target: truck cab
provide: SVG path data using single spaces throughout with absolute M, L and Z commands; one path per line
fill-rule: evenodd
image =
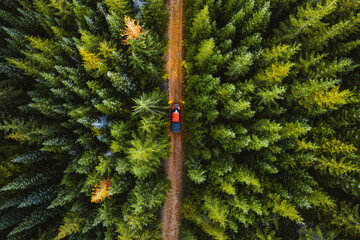
M 175 103 L 171 105 L 171 131 L 175 133 L 176 133 L 181 131 L 180 118 L 180 113 L 181 109 L 180 105 L 181 104 Z

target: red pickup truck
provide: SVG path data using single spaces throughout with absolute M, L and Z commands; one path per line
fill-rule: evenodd
M 181 131 L 180 120 L 180 113 L 181 109 L 180 104 L 175 103 L 171 105 L 171 132 L 172 130 L 175 134 L 176 133 Z

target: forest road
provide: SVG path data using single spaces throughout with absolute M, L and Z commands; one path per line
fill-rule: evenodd
M 180 240 L 180 226 L 181 204 L 182 195 L 183 173 L 183 158 L 182 133 L 173 133 L 169 130 L 169 134 L 171 137 L 172 149 L 172 153 L 169 159 L 166 159 L 164 165 L 166 171 L 171 182 L 171 190 L 168 194 L 168 198 L 162 210 L 163 236 L 164 240 Z M 169 81 L 169 101 L 176 103 L 182 103 L 182 93 L 183 71 L 182 67 L 183 53 L 183 47 L 182 43 L 184 30 L 183 25 L 183 17 L 184 5 L 183 0 L 167 0 L 166 6 L 170 15 L 167 33 L 167 37 L 169 40 L 169 45 L 165 57 L 166 69 Z M 182 105 L 181 119 L 184 115 L 184 109 Z

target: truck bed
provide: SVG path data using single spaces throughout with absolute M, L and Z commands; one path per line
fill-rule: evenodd
M 171 125 L 171 131 L 176 132 L 180 132 L 181 131 L 180 122 L 172 122 Z

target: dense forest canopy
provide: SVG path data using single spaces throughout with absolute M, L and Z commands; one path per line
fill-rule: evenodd
M 307 0 L 303 1 L 287 0 L 230 0 L 226 1 L 206 0 L 186 0 L 186 58 L 184 64 L 187 75 L 186 110 L 187 141 L 185 150 L 188 181 L 186 185 L 183 207 L 183 239 L 360 239 L 359 193 L 360 179 L 359 149 L 360 125 L 359 65 L 360 61 L 360 2 L 351 0 Z
M 185 0 L 185 57 L 183 64 L 186 79 L 184 111 L 185 167 L 186 175 L 182 208 L 181 240 L 267 239 L 360 239 L 360 233 L 360 91 L 360 0 Z M 162 166 L 163 162 L 170 155 L 169 121 L 164 54 L 167 48 L 166 33 L 168 15 L 164 0 L 1 0 L 0 13 L 0 239 L 123 239 L 162 239 L 160 213 L 171 187 Z
M 159 87 L 165 72 L 163 68 L 164 44 L 162 39 L 168 16 L 162 0 L 137 1 L 115 0 L 58 1 L 38 0 L 7 1 L 2 1 L 0 13 L 1 20 L 0 85 L 1 112 L 0 213 L 0 225 L 1 239 L 136 239 L 155 239 L 161 236 L 161 228 L 158 214 L 165 201 L 169 187 L 161 162 L 169 153 L 169 139 L 167 133 L 167 96 Z

